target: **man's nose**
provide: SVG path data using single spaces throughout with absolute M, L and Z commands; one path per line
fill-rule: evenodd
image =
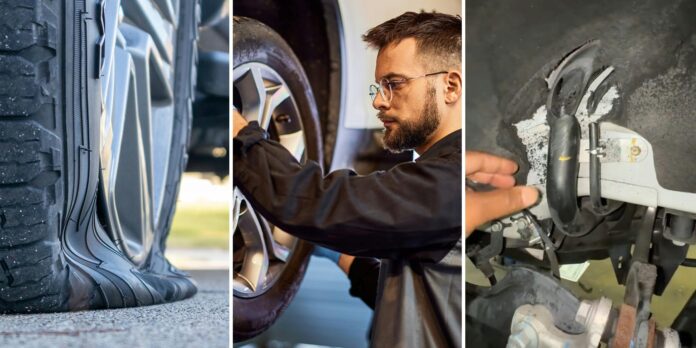
M 376 95 L 372 103 L 373 108 L 377 110 L 385 110 L 389 108 L 390 103 L 388 102 L 383 98 L 381 93 L 376 93 Z

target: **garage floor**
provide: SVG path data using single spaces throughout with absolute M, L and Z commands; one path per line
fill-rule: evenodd
M 285 311 L 271 328 L 252 340 L 235 344 L 234 348 L 288 348 L 292 347 L 301 348 L 340 347 L 363 348 L 368 347 L 368 334 L 373 311 L 360 300 L 349 295 L 350 283 L 348 279 L 333 262 L 322 258 L 313 257 L 310 261 L 305 277 L 296 296 Z
M 0 347 L 22 347 L 29 348 L 60 347 L 158 347 L 177 348 L 196 347 L 227 348 L 229 340 L 229 283 L 227 270 L 187 270 L 199 285 L 199 292 L 192 298 L 176 302 L 142 307 L 58 313 L 14 315 L 0 315 Z
M 653 296 L 652 305 L 653 315 L 659 327 L 665 327 L 671 324 L 696 288 L 696 268 L 680 267 L 675 274 L 662 296 Z M 617 284 L 610 260 L 592 261 L 589 267 L 580 280 L 584 287 L 590 291 L 585 291 L 576 283 L 564 280 L 563 284 L 581 299 L 594 299 L 604 296 L 611 299 L 615 308 L 622 302 L 624 294 L 624 286 Z M 466 281 L 474 284 L 487 285 L 487 280 L 467 258 L 466 263 Z M 501 280 L 506 271 L 502 268 L 496 268 L 496 276 Z M 696 258 L 696 248 L 689 250 L 688 258 Z

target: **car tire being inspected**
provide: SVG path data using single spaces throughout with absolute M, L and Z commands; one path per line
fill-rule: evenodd
M 184 274 L 172 267 L 164 257 L 164 245 L 171 224 L 180 178 L 186 163 L 186 149 L 191 122 L 191 103 L 195 78 L 196 40 L 199 11 L 197 1 L 145 1 L 101 2 L 93 0 L 71 1 L 6 1 L 1 1 L 0 52 L 0 268 L 0 313 L 45 312 L 147 305 L 177 300 L 192 296 L 196 291 L 194 283 Z M 167 135 L 164 148 L 170 149 L 154 160 L 159 135 L 151 135 L 162 128 Z M 165 129 L 154 116 L 169 120 Z
M 311 87 L 302 66 L 292 50 L 280 36 L 261 22 L 246 17 L 234 17 L 233 34 L 233 72 L 234 86 L 233 103 L 248 120 L 256 120 L 269 131 L 271 138 L 278 141 L 295 155 L 298 160 L 312 160 L 322 164 L 322 142 L 318 114 Z M 300 286 L 313 246 L 309 243 L 297 240 L 272 226 L 256 213 L 239 191 L 235 189 L 233 219 L 233 242 L 234 342 L 252 338 L 269 328 L 291 301 Z M 251 267 L 251 256 L 260 256 L 265 266 L 258 268 Z

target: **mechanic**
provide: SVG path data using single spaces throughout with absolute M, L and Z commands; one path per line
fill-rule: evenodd
M 320 165 L 312 161 L 300 164 L 282 145 L 268 139 L 268 134 L 255 122 L 248 123 L 237 111 L 233 110 L 233 181 L 250 202 L 268 221 L 295 236 L 343 253 L 326 252 L 351 278 L 351 294 L 358 296 L 375 309 L 371 345 L 378 347 L 430 347 L 461 346 L 462 201 L 461 166 L 462 75 L 461 70 L 461 18 L 439 13 L 407 12 L 368 31 L 362 38 L 372 47 L 378 49 L 375 75 L 377 84 L 370 87 L 374 107 L 385 128 L 383 138 L 384 147 L 394 153 L 413 148 L 420 156 L 416 161 L 400 164 L 389 170 L 361 176 L 348 169 L 335 171 L 325 176 Z M 492 206 L 481 210 L 470 218 L 479 225 L 495 213 L 506 215 L 536 201 L 526 189 L 514 188 L 510 179 L 517 165 L 489 155 L 477 154 L 472 157 L 472 173 L 467 172 L 467 178 L 500 187 L 499 191 L 473 196 L 472 202 L 484 205 L 495 199 L 517 204 L 505 214 L 502 207 Z M 319 249 L 319 254 L 330 250 Z

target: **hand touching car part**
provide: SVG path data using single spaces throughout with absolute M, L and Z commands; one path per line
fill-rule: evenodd
M 492 220 L 508 216 L 536 203 L 539 197 L 539 191 L 532 187 L 515 187 L 515 180 L 513 176 L 518 170 L 518 165 L 514 162 L 497 156 L 475 151 L 467 151 L 465 155 L 466 167 L 466 179 L 476 184 L 487 185 L 496 189 L 481 193 L 467 187 L 466 202 L 466 233 L 467 237 L 479 226 Z
M 493 286 L 467 287 L 467 323 L 479 324 L 467 333 L 467 340 L 492 346 L 557 346 L 541 340 L 541 336 L 561 338 L 556 328 L 593 348 L 603 342 L 612 347 L 679 346 L 680 335 L 683 342 L 692 342 L 696 334 L 693 312 L 695 295 L 679 314 L 651 305 L 652 295 L 665 295 L 675 302 L 684 301 L 664 291 L 680 266 L 692 264 L 686 257 L 689 244 L 693 244 L 696 191 L 692 161 L 686 161 L 696 148 L 692 131 L 683 131 L 679 125 L 693 124 L 693 74 L 674 74 L 695 68 L 694 42 L 680 46 L 696 33 L 696 26 L 692 20 L 696 7 L 669 1 L 644 1 L 639 8 L 629 1 L 615 1 L 611 9 L 598 1 L 560 5 L 552 1 L 537 1 L 534 6 L 498 1 L 468 1 L 467 33 L 477 40 L 467 40 L 467 78 L 474 86 L 467 95 L 467 148 L 504 154 L 520 164 L 522 173 L 515 178 L 539 189 L 544 199 L 526 212 L 499 219 L 481 227 L 467 239 L 467 253 L 495 260 L 499 256 L 539 268 L 512 266 L 504 279 L 490 279 Z M 579 266 L 605 258 L 613 269 L 612 279 L 587 277 L 581 278 L 595 289 L 615 285 L 613 280 L 626 286 L 623 302 L 582 303 L 578 296 L 592 296 L 587 289 L 571 294 L 556 277 L 578 282 L 584 271 Z M 532 331 L 539 335 L 536 343 L 524 341 Z M 548 274 L 555 264 L 561 268 L 557 274 Z M 587 321 L 590 312 L 605 314 Z M 657 23 L 684 23 L 668 28 Z M 598 335 L 578 336 L 594 330 Z M 657 36 L 661 40 L 645 40 Z
M 461 106 L 462 90 L 461 57 L 461 18 L 437 13 L 415 13 L 409 12 L 371 29 L 363 38 L 373 47 L 379 49 L 375 74 L 376 85 L 370 87 L 374 106 L 385 127 L 384 146 L 393 151 L 416 149 L 421 156 L 415 161 L 398 165 L 390 170 L 361 176 L 350 170 L 335 171 L 325 176 L 318 163 L 311 161 L 300 163 L 284 147 L 268 139 L 268 133 L 255 121 L 245 126 L 239 115 L 235 115 L 233 174 L 234 183 L 255 209 L 274 225 L 293 235 L 351 255 L 381 258 L 372 344 L 378 346 L 412 345 L 417 346 L 461 346 L 461 338 Z M 404 308 L 414 308 L 416 313 L 404 313 Z M 352 286 L 356 287 L 360 280 L 352 279 Z M 391 293 L 388 297 L 378 295 L 385 292 Z

